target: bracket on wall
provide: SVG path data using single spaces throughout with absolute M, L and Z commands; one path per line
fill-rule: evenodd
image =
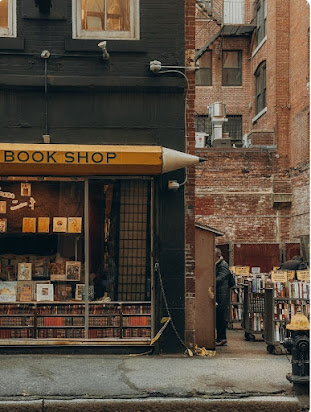
M 52 8 L 51 0 L 35 0 L 35 6 L 39 8 L 40 13 L 47 14 L 51 13 L 50 12 L 51 6 Z

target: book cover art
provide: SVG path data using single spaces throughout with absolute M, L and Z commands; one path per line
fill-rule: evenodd
M 75 261 L 67 261 L 66 264 L 66 280 L 76 281 L 80 281 L 81 267 L 81 262 Z
M 33 278 L 36 279 L 48 279 L 49 277 L 49 267 L 50 263 L 48 259 L 44 258 L 36 260 L 35 259 L 33 266 Z
M 18 280 L 32 280 L 32 263 L 28 263 L 22 262 L 24 263 L 18 263 Z
M 3 302 L 14 302 L 16 301 L 17 289 L 17 282 L 15 281 L 0 281 L 0 301 Z
M 66 233 L 67 231 L 67 218 L 63 217 L 54 217 L 53 220 L 53 232 L 62 232 Z
M 48 217 L 39 217 L 38 220 L 38 232 L 41 233 L 49 233 L 50 223 L 50 218 Z
M 80 217 L 68 217 L 68 233 L 81 233 L 82 225 L 82 218 Z
M 5 218 L 0 218 L 0 233 L 5 233 L 7 230 L 7 219 Z
M 43 283 L 37 283 L 36 286 L 36 300 L 39 301 L 54 301 L 54 289 L 53 284 Z
M 17 300 L 21 302 L 28 302 L 33 301 L 34 297 L 34 282 L 32 281 L 18 281 L 17 284 Z
M 55 301 L 67 301 L 72 299 L 72 286 L 68 284 L 64 283 L 60 284 L 58 284 L 54 285 L 54 295 Z
M 35 233 L 36 231 L 36 218 L 32 218 L 26 217 L 24 218 L 23 219 L 23 226 L 22 231 L 25 233 Z

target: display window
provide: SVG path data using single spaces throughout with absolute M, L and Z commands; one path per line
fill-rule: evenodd
M 37 178 L 22 178 L 14 177 L 0 181 L 0 339 L 30 339 L 34 340 L 73 339 L 113 339 L 147 340 L 151 338 L 151 289 L 152 273 L 151 269 L 152 179 L 127 179 Z

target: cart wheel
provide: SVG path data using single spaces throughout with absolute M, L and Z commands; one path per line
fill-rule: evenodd
M 273 354 L 277 355 L 281 355 L 282 353 L 282 348 L 279 346 L 275 346 L 274 349 Z
M 250 335 L 250 339 L 251 341 L 255 341 L 255 335 L 251 334 Z
M 275 353 L 274 352 L 274 346 L 272 345 L 267 345 L 267 351 L 271 354 Z

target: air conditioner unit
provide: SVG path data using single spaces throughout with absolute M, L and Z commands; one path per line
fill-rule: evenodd
M 207 140 L 208 134 L 204 132 L 196 132 L 195 135 L 195 148 L 204 148 L 206 146 L 206 142 Z

